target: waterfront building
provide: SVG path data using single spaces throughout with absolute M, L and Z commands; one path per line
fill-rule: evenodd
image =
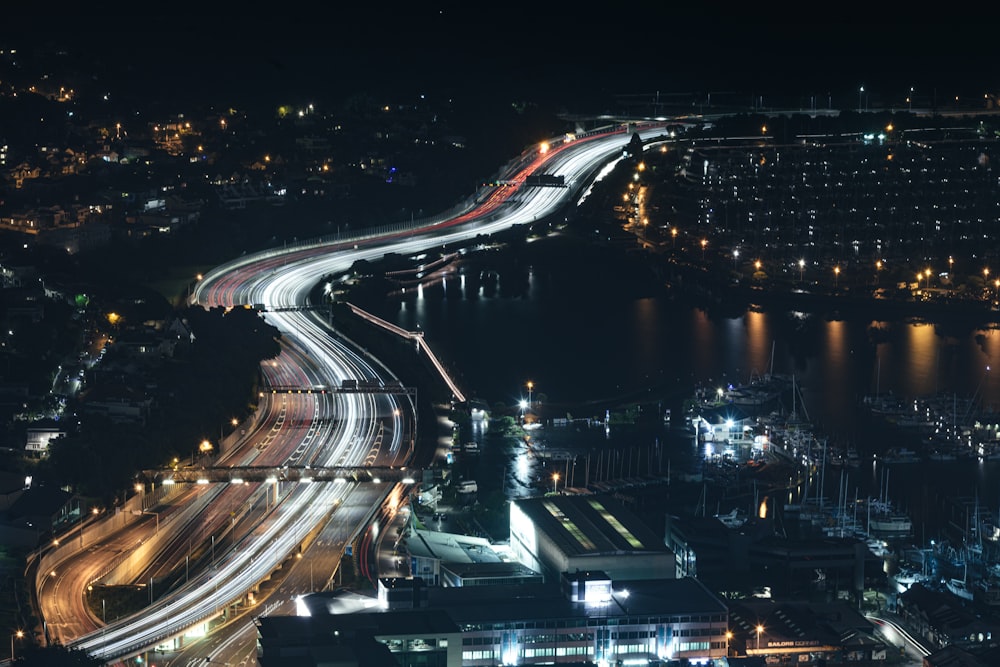
M 636 579 L 667 579 L 676 577 L 675 554 L 666 546 L 662 537 L 657 535 L 621 503 L 608 494 L 595 495 L 556 495 L 515 500 L 510 503 L 510 547 L 517 559 L 528 568 L 542 573 L 548 582 L 556 580 L 562 572 L 598 570 L 607 572 L 612 581 L 621 582 Z
M 766 588 L 781 594 L 792 594 L 807 590 L 823 591 L 827 595 L 846 595 L 859 598 L 864 589 L 885 585 L 885 576 L 880 570 L 882 563 L 871 554 L 865 542 L 856 538 L 829 537 L 798 539 L 784 537 L 775 533 L 772 522 L 753 518 L 738 527 L 729 527 L 715 517 L 681 517 L 668 515 L 666 521 L 666 539 L 671 551 L 677 555 L 678 576 L 696 576 L 715 590 L 749 590 Z
M 729 603 L 733 654 L 751 657 L 765 656 L 768 664 L 822 664 L 840 660 L 855 664 L 866 664 L 870 661 L 885 660 L 892 647 L 876 635 L 872 623 L 848 603 L 841 601 L 826 603 L 812 603 L 801 601 L 778 601 L 762 599 L 749 599 Z
M 408 532 L 407 550 L 410 561 L 410 572 L 412 576 L 419 577 L 431 585 L 452 586 L 467 586 L 502 583 L 536 583 L 542 581 L 542 575 L 508 557 L 508 552 L 498 549 L 486 539 L 444 532 L 412 529 Z
M 951 645 L 974 651 L 1000 648 L 1000 623 L 990 617 L 977 612 L 970 603 L 948 592 L 932 589 L 921 583 L 915 583 L 897 597 L 897 610 L 900 616 L 926 640 L 933 646 L 941 648 Z
M 309 652 L 315 644 L 329 645 L 336 636 L 383 643 L 399 664 L 419 664 L 431 667 L 556 664 L 643 664 L 686 659 L 692 664 L 705 663 L 727 656 L 729 621 L 725 603 L 694 578 L 614 581 L 601 571 L 564 572 L 557 583 L 446 588 L 424 586 L 420 579 L 380 580 L 380 599 L 341 592 L 314 594 L 299 600 L 303 616 L 268 616 L 257 619 L 261 667 L 281 667 L 285 656 L 299 655 L 297 666 L 310 667 Z

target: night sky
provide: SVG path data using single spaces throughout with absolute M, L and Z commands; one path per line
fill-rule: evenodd
M 886 22 L 776 22 L 759 6 L 742 17 L 718 8 L 675 8 L 670 2 L 587 8 L 583 4 L 465 3 L 454 8 L 416 2 L 398 5 L 371 3 L 353 9 L 327 4 L 233 4 L 228 12 L 164 4 L 154 10 L 88 8 L 86 12 L 52 14 L 44 4 L 0 29 L 3 43 L 65 42 L 101 75 L 126 82 L 133 89 L 166 96 L 238 95 L 246 99 L 301 94 L 338 96 L 355 91 L 440 92 L 484 97 L 522 95 L 559 99 L 645 92 L 738 91 L 749 93 L 848 94 L 863 84 L 871 91 L 917 88 L 978 95 L 997 88 L 997 33 L 987 22 Z

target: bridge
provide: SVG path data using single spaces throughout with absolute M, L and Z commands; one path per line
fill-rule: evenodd
M 220 467 L 187 467 L 175 469 L 147 470 L 142 473 L 145 478 L 162 485 L 189 483 L 198 484 L 221 483 L 241 484 L 255 482 L 288 482 L 311 483 L 315 482 L 354 483 L 392 483 L 415 484 L 421 480 L 422 469 L 401 467 L 309 466 L 224 466 Z
M 413 387 L 406 387 L 397 382 L 382 383 L 353 380 L 344 380 L 340 386 L 330 387 L 323 385 L 267 385 L 266 390 L 273 394 L 283 393 L 288 394 L 368 393 L 403 394 L 413 397 L 417 396 L 417 389 Z
M 465 403 L 467 399 L 456 383 L 433 352 L 424 338 L 424 332 L 420 331 L 414 332 L 409 331 L 363 310 L 351 303 L 346 303 L 354 314 L 395 334 L 405 339 L 416 341 L 417 349 L 424 352 L 434 367 L 448 386 L 456 400 L 460 403 Z

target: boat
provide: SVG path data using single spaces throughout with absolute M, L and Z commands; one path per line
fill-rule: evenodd
M 888 544 L 883 540 L 876 538 L 867 538 L 865 541 L 868 548 L 871 553 L 876 556 L 882 558 L 889 556 L 891 552 L 888 547 Z
M 954 577 L 947 579 L 945 583 L 948 591 L 957 596 L 968 601 L 972 601 L 974 597 L 972 588 L 968 585 L 968 567 L 967 563 L 963 563 L 963 577 L 960 579 Z
M 969 588 L 964 580 L 955 578 L 951 578 L 946 583 L 947 590 L 958 597 L 972 602 L 974 598 L 973 591 Z
M 891 448 L 884 453 L 881 458 L 883 463 L 892 464 L 900 464 L 917 463 L 921 462 L 921 458 L 915 451 L 905 447 Z
M 748 518 L 745 512 L 742 512 L 735 508 L 726 514 L 717 514 L 713 517 L 717 519 L 729 528 L 738 528 L 744 525 Z
M 881 483 L 881 493 L 879 499 L 870 498 L 865 501 L 867 513 L 868 531 L 871 536 L 878 537 L 897 537 L 912 534 L 912 519 L 904 512 L 897 511 L 889 500 L 888 487 L 889 469 L 884 469 Z
M 869 534 L 889 537 L 904 536 L 912 533 L 912 521 L 906 514 L 889 512 L 872 515 L 869 520 Z
M 911 587 L 914 583 L 927 583 L 931 582 L 933 578 L 925 572 L 919 571 L 913 568 L 902 568 L 891 578 L 895 581 L 897 592 L 903 592 Z

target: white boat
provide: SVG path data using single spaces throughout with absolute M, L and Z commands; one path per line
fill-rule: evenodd
M 897 592 L 902 592 L 909 589 L 914 583 L 929 583 L 932 579 L 931 575 L 910 568 L 901 568 L 892 578 L 896 584 Z
M 876 538 L 866 538 L 866 544 L 870 552 L 877 557 L 883 558 L 887 556 L 891 553 L 886 542 L 883 540 Z
M 903 514 L 894 513 L 890 514 L 873 515 L 869 521 L 869 532 L 875 535 L 892 536 L 901 536 L 910 534 L 912 531 L 912 521 L 907 515 Z
M 974 596 L 972 590 L 969 589 L 964 580 L 953 578 L 946 581 L 946 586 L 949 592 L 965 600 L 972 601 Z
M 717 514 L 713 517 L 717 519 L 729 528 L 738 528 L 745 524 L 747 520 L 746 513 L 742 512 L 735 508 L 726 514 Z

